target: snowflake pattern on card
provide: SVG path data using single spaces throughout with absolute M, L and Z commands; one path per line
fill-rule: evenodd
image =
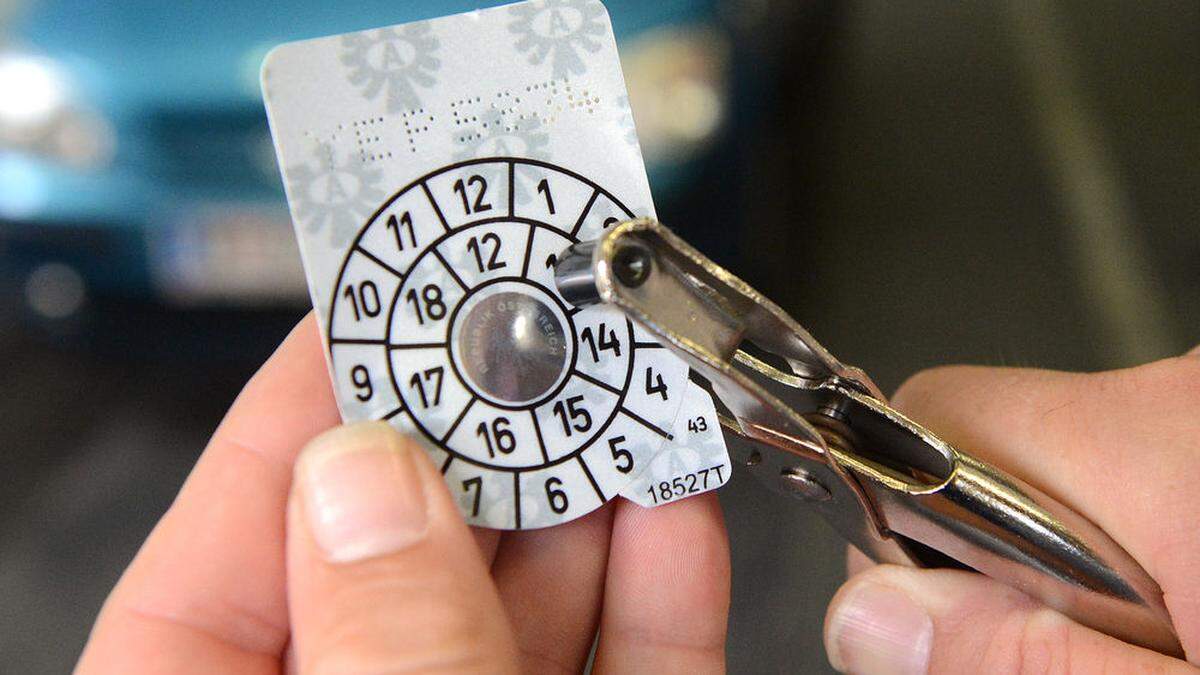
M 594 53 L 601 49 L 599 39 L 606 35 L 605 10 L 601 4 L 593 0 L 547 0 L 540 3 L 525 3 L 513 6 L 508 13 L 516 19 L 509 24 L 509 30 L 520 37 L 514 45 L 521 52 L 526 53 L 530 64 L 540 65 L 550 61 L 552 78 L 556 79 L 585 73 L 587 69 L 585 61 L 580 52 Z
M 285 171 L 293 212 L 299 223 L 310 232 L 328 231 L 329 241 L 332 246 L 339 247 L 346 245 L 386 195 L 379 185 L 383 172 L 349 158 L 340 163 L 335 160 L 332 145 L 319 141 L 315 146 L 312 162 L 288 167 Z
M 434 55 L 440 44 L 431 33 L 428 25 L 419 23 L 393 28 L 386 28 L 370 33 L 356 33 L 343 36 L 341 62 L 347 69 L 347 78 L 367 100 L 375 100 L 381 93 L 385 93 L 386 111 L 393 112 L 418 109 L 422 103 L 416 87 L 427 88 L 437 83 L 432 74 L 439 70 L 441 63 Z

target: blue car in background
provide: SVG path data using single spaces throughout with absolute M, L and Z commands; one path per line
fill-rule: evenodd
M 299 307 L 308 301 L 260 97 L 257 72 L 264 53 L 280 42 L 427 18 L 502 3 L 473 0 L 361 0 L 351 3 L 314 2 L 93 0 L 0 0 L 0 282 L 35 315 L 52 321 L 72 316 L 92 295 L 147 299 L 185 306 Z M 728 41 L 715 16 L 714 2 L 703 0 L 607 0 L 630 84 L 630 95 L 656 195 L 661 199 L 681 187 L 721 130 L 726 106 Z

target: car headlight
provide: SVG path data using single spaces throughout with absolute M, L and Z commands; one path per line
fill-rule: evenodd
M 728 47 L 724 36 L 713 28 L 702 26 L 671 26 L 644 33 L 629 43 L 622 52 L 622 64 L 626 77 L 630 102 L 644 156 L 649 163 L 678 163 L 687 161 L 708 146 L 720 128 L 727 112 Z
M 47 58 L 18 52 L 0 53 L 0 140 L 0 151 L 11 150 L 21 151 L 81 168 L 92 168 L 104 164 L 111 158 L 114 147 L 114 135 L 111 126 L 101 117 L 76 100 L 71 81 L 56 63 Z

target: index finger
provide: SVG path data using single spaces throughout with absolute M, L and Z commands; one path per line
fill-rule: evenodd
M 729 546 L 720 506 L 714 493 L 709 493 L 650 509 L 619 498 L 615 510 L 601 622 L 594 672 L 685 672 L 689 673 L 724 672 L 726 632 L 730 589 Z
M 311 313 L 301 321 L 239 395 L 176 498 L 105 603 L 76 672 L 185 672 L 276 673 L 289 635 L 284 574 L 285 514 L 294 458 L 305 442 L 339 421 L 315 318 Z

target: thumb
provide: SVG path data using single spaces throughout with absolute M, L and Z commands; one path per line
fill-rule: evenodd
M 921 570 L 881 564 L 851 578 L 837 593 L 830 605 L 825 622 L 825 647 L 832 666 L 840 671 L 863 675 L 982 672 L 993 673 L 1103 673 L 1196 673 L 1183 662 L 1140 647 L 1133 646 L 1076 623 L 1015 590 L 977 573 L 952 570 Z
M 317 437 L 303 450 L 297 462 L 288 514 L 287 581 L 295 662 L 301 675 L 400 672 L 515 672 L 517 659 L 511 629 L 479 549 L 456 509 L 438 471 L 415 444 L 382 422 L 342 426 Z

